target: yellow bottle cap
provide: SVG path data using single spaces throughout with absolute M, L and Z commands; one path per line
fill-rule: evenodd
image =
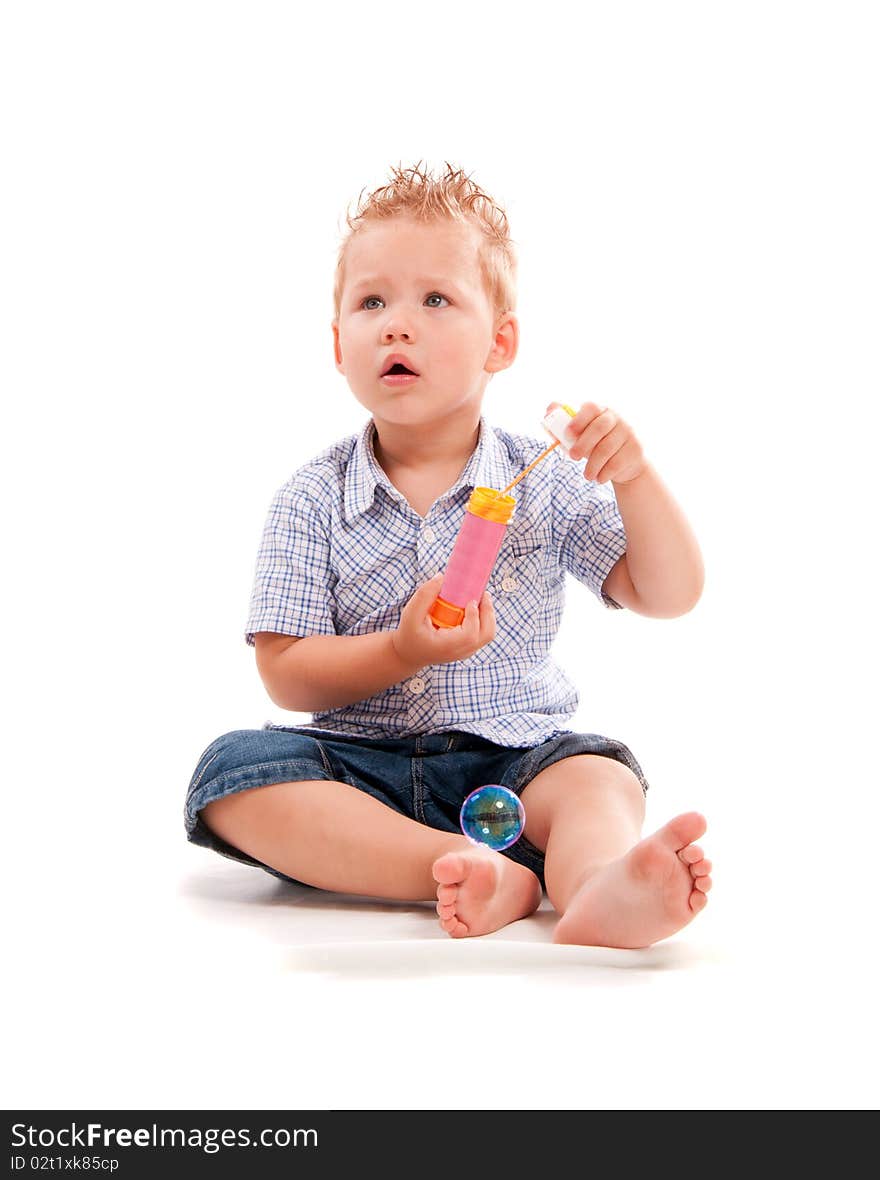
M 516 505 L 516 501 L 512 496 L 504 495 L 496 489 L 475 486 L 467 504 L 467 511 L 484 519 L 499 523 L 506 524 L 510 521 Z

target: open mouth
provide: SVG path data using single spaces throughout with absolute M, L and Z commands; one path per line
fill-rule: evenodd
M 384 363 L 384 367 L 380 375 L 382 379 L 389 378 L 395 378 L 399 379 L 410 378 L 414 378 L 419 376 L 418 372 L 412 369 L 407 362 L 406 356 L 399 354 L 393 354 L 388 357 Z

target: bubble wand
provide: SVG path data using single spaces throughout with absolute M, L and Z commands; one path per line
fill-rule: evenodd
M 563 440 L 564 432 L 570 424 L 570 419 L 575 416 L 575 411 L 569 406 L 564 404 L 557 407 L 546 416 L 543 422 L 543 426 L 555 441 L 545 450 L 508 485 L 503 490 L 500 495 L 506 494 L 556 447 L 561 445 L 563 450 L 567 452 L 568 448 Z
M 528 466 L 509 484 L 501 491 L 500 495 L 505 495 L 552 451 L 556 447 L 560 445 L 560 441 L 558 438 Z

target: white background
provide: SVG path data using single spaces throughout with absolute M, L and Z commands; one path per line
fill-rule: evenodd
M 4 897 L 8 917 L 4 1105 L 37 1108 L 876 1107 L 876 582 L 875 465 L 878 383 L 878 42 L 873 5 L 856 3 L 446 4 L 442 5 L 175 3 L 6 4 L 0 29 L 4 572 Z M 461 165 L 506 207 L 520 254 L 520 358 L 490 383 L 484 411 L 495 424 L 536 434 L 547 400 L 603 400 L 631 422 L 698 531 L 708 568 L 705 596 L 692 615 L 666 622 L 606 611 L 574 583 L 557 655 L 582 690 L 575 726 L 626 740 L 650 777 L 649 825 L 690 807 L 706 813 L 718 885 L 701 919 L 656 951 L 630 954 L 552 947 L 549 914 L 479 943 L 440 939 L 427 911 L 304 894 L 183 842 L 182 797 L 199 753 L 218 733 L 275 719 L 242 636 L 256 548 L 270 496 L 304 460 L 362 424 L 364 413 L 331 363 L 332 271 L 347 204 L 386 181 L 390 164 Z

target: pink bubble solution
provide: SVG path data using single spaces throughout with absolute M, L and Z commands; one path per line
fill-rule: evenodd
M 449 628 L 458 626 L 462 623 L 468 601 L 479 601 L 487 585 L 515 506 L 514 498 L 490 488 L 475 488 L 469 499 L 463 521 L 456 539 L 439 593 L 429 613 L 435 626 Z

